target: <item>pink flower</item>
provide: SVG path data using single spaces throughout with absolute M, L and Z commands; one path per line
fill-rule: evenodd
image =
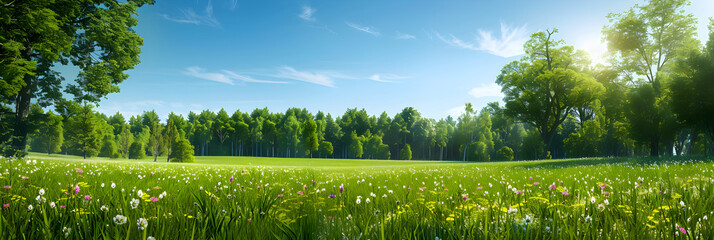
M 523 191 L 519 190 L 518 190 L 514 193 L 518 195 L 523 193 Z
M 478 189 L 476 190 L 481 190 L 483 188 L 480 186 L 476 188 Z
M 662 193 L 662 191 L 660 190 L 658 190 L 658 193 Z
M 297 194 L 299 195 L 303 195 L 304 193 L 302 191 L 298 191 Z
M 61 205 L 60 204 L 60 208 L 65 209 L 66 207 L 67 206 Z
M 534 182 L 533 185 L 535 186 L 539 185 L 539 182 Z
M 467 200 L 467 196 L 466 195 L 462 195 L 462 199 L 465 200 Z
M 679 230 L 682 234 L 686 234 L 687 232 L 685 228 L 679 228 Z
M 448 191 L 449 190 L 445 188 L 444 191 Z
M 150 173 L 153 177 L 154 173 L 154 172 L 150 172 Z
M 244 171 L 243 169 L 241 173 L 245 173 L 245 169 Z
M 554 184 L 553 184 L 549 186 L 549 189 L 554 190 L 556 189 L 556 185 Z
M 5 203 L 7 204 L 3 204 L 4 209 L 5 208 L 8 208 L 10 205 L 10 203 Z
M 257 186 L 258 189 L 261 189 L 262 186 L 258 185 L 260 186 Z
M 604 184 L 599 187 L 602 189 L 606 189 L 604 188 L 608 185 Z
M 252 222 L 252 218 L 250 218 L 249 217 L 248 222 Z
M 150 200 L 152 202 L 158 202 L 159 200 L 159 199 L 155 197 L 151 197 Z
M 22 177 L 24 180 L 28 180 L 30 178 L 28 177 L 24 176 Z
M 331 221 L 332 217 L 333 216 L 328 216 L 328 220 L 329 218 Z
M 283 196 L 283 194 L 278 194 L 277 196 L 278 198 L 282 198 Z
M 233 182 L 234 178 L 232 175 L 229 180 L 231 182 Z
M 86 200 L 90 200 L 93 198 L 91 196 L 87 195 L 85 195 L 84 198 Z
M 8 185 L 7 185 L 2 188 L 6 189 L 10 189 L 12 187 Z
M 307 189 L 308 188 L 305 184 L 304 187 L 304 189 Z
M 80 191 L 80 187 L 77 185 L 75 188 L 75 193 L 79 193 Z
M 604 195 L 610 195 L 610 193 L 608 192 L 603 192 Z
M 532 180 L 534 178 L 530 177 L 529 176 L 529 180 Z
M 564 196 L 569 196 L 570 195 L 567 191 L 563 191 L 562 194 Z
M 77 170 L 76 171 L 76 172 L 81 174 L 82 172 L 83 174 L 83 170 L 79 169 Z
M 341 194 L 344 190 L 344 189 L 341 185 L 339 189 L 339 190 Z

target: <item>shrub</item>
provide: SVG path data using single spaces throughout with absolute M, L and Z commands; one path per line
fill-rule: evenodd
M 400 154 L 400 159 L 405 160 L 411 160 L 412 158 L 412 152 L 409 144 L 407 144 L 401 149 Z
M 513 151 L 510 147 L 506 146 L 505 146 L 501 148 L 496 152 L 496 160 L 501 160 L 510 161 L 514 159 Z
M 195 160 L 193 155 L 194 153 L 194 148 L 187 139 L 181 139 L 176 141 L 172 145 L 172 151 L 169 157 L 171 162 L 194 162 Z
M 131 144 L 129 150 L 129 159 L 141 159 L 145 157 L 145 151 L 143 146 L 144 145 L 138 142 L 135 142 Z

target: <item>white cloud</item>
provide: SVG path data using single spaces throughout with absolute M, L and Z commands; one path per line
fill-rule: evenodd
M 401 32 L 397 32 L 396 37 L 394 38 L 401 39 L 416 39 L 416 37 L 414 35 L 402 33 Z
M 457 117 L 465 113 L 465 105 L 461 105 L 456 107 L 451 108 L 446 111 L 447 115 L 454 117 Z
M 479 44 L 479 48 L 497 56 L 508 57 L 516 56 L 524 53 L 523 49 L 523 45 L 528 39 L 527 24 L 520 27 L 511 27 L 501 22 L 501 34 L 500 39 L 494 38 L 491 32 L 479 30 L 480 39 L 478 40 Z
M 179 17 L 172 17 L 165 14 L 159 14 L 164 18 L 170 21 L 181 23 L 188 23 L 198 25 L 205 25 L 213 27 L 220 27 L 219 21 L 214 17 L 213 12 L 213 6 L 211 1 L 209 0 L 207 5 L 202 14 L 197 13 L 192 9 L 187 9 L 181 10 L 183 16 Z
M 479 30 L 479 37 L 475 39 L 475 42 L 465 41 L 450 34 L 446 37 L 436 33 L 437 37 L 446 43 L 453 46 L 470 50 L 474 50 L 485 51 L 496 56 L 507 57 L 511 57 L 524 54 L 523 45 L 528 39 L 527 24 L 519 27 L 511 27 L 501 22 L 501 34 L 499 39 L 493 36 L 492 32 L 483 30 Z
M 279 73 L 275 77 L 294 80 L 306 82 L 329 87 L 334 87 L 334 82 L 331 77 L 323 73 L 316 72 L 298 71 L 291 67 L 284 66 L 279 69 Z
M 501 97 L 505 96 L 501 93 L 501 87 L 495 83 L 492 83 L 487 85 L 483 85 L 480 87 L 474 88 L 469 91 L 468 94 L 476 98 L 489 97 Z
M 231 71 L 226 70 L 222 70 L 220 73 L 216 72 L 207 72 L 202 68 L 197 66 L 187 67 L 183 74 L 206 80 L 233 85 L 234 85 L 234 80 L 245 82 L 260 83 L 288 83 L 283 81 L 277 81 L 259 80 L 249 76 L 245 75 L 241 75 Z
M 227 84 L 234 85 L 233 81 L 234 80 L 224 74 L 220 73 L 213 73 L 205 72 L 205 69 L 202 68 L 197 66 L 192 66 L 187 68 L 185 72 L 183 72 L 183 74 L 206 80 L 218 82 Z
M 316 18 L 312 15 L 317 11 L 309 6 L 303 6 L 302 9 L 302 13 L 297 16 L 306 21 L 313 22 L 317 21 L 316 20 Z
M 365 26 L 349 22 L 346 22 L 347 25 L 357 30 L 374 35 L 374 36 L 378 36 L 381 34 L 375 30 L 373 27 Z
M 371 76 L 370 75 L 369 79 L 374 81 L 381 82 L 385 82 L 390 83 L 397 82 L 392 80 L 396 80 L 408 78 L 406 77 L 393 74 L 375 74 Z

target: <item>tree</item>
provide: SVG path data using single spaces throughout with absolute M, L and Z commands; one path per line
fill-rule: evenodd
M 154 158 L 155 163 L 157 160 L 158 156 L 166 152 L 166 148 L 167 142 L 164 138 L 164 126 L 157 122 L 152 123 L 153 126 L 151 132 L 148 145 L 149 151 Z
M 54 114 L 51 110 L 44 115 L 44 120 L 40 122 L 36 132 L 34 136 L 33 144 L 39 147 L 35 150 L 40 150 L 47 153 L 48 155 L 52 153 L 57 153 L 61 151 L 61 147 L 64 141 L 62 116 Z
M 128 158 L 129 149 L 131 145 L 134 141 L 133 136 L 130 131 L 128 125 L 123 125 L 120 133 L 118 136 L 118 147 L 119 151 L 123 157 Z
M 319 145 L 319 141 L 317 133 L 317 123 L 311 119 L 304 122 L 302 128 L 302 142 L 307 150 L 308 150 L 312 159 L 312 153 L 317 152 Z
M 333 146 L 331 142 L 326 141 L 322 141 L 319 145 L 319 149 L 318 151 L 321 156 L 330 157 L 332 156 L 333 152 Z
M 230 135 L 231 132 L 235 131 L 232 123 L 226 111 L 222 108 L 216 116 L 212 131 L 213 131 L 221 144 L 221 150 L 225 141 Z
M 142 159 L 146 156 L 145 155 L 144 145 L 138 142 L 133 142 L 130 147 L 129 149 L 129 153 L 128 158 L 131 159 Z
M 171 162 L 195 162 L 194 155 L 194 148 L 187 139 L 181 139 L 174 142 L 172 147 L 173 151 L 171 153 L 169 157 Z
M 269 120 L 265 120 L 264 122 L 263 120 L 262 130 L 262 134 L 269 144 L 270 144 L 272 152 L 271 156 L 275 156 L 275 146 L 277 143 L 277 130 L 276 125 L 273 121 Z
M 637 81 L 636 85 L 650 85 L 653 94 L 648 95 L 643 91 L 650 91 L 643 88 L 633 92 L 639 96 L 631 96 L 631 98 L 640 98 L 639 103 L 659 104 L 657 105 L 643 106 L 639 109 L 633 108 L 633 116 L 647 115 L 650 119 L 643 121 L 631 121 L 630 123 L 633 128 L 645 129 L 652 133 L 647 136 L 649 143 L 651 156 L 656 156 L 660 154 L 659 147 L 661 142 L 670 140 L 674 138 L 674 133 L 670 134 L 661 131 L 672 129 L 654 128 L 647 127 L 671 125 L 665 121 L 671 120 L 672 116 L 662 115 L 671 112 L 667 109 L 653 110 L 660 108 L 667 108 L 669 99 L 664 91 L 673 63 L 691 50 L 696 48 L 699 43 L 695 36 L 696 20 L 692 14 L 686 14 L 683 9 L 689 4 L 689 0 L 651 0 L 645 5 L 638 5 L 625 12 L 609 14 L 608 18 L 612 24 L 607 26 L 603 30 L 610 52 L 614 53 L 614 62 L 617 68 L 631 79 L 640 76 L 645 76 L 644 80 Z M 647 124 L 646 126 L 635 126 L 640 123 Z M 644 97 L 650 97 L 650 99 L 641 99 Z M 668 149 L 663 152 L 672 152 Z M 633 132 L 639 137 L 639 133 Z
M 103 1 L 85 0 L 81 1 L 67 0 L 48 1 L 40 0 L 28 0 L 26 1 L 12 1 L 3 5 L 3 9 L 0 13 L 0 29 L 4 29 L 0 41 L 0 105 L 11 104 L 15 107 L 13 147 L 21 151 L 25 149 L 26 139 L 29 130 L 28 116 L 33 99 L 42 106 L 48 106 L 62 100 L 62 89 L 73 95 L 78 102 L 97 102 L 107 94 L 119 91 L 118 85 L 129 76 L 123 72 L 139 63 L 139 56 L 142 39 L 132 28 L 137 25 L 137 8 L 145 4 L 153 4 L 153 0 Z M 74 84 L 69 83 L 57 72 L 51 69 L 57 63 L 67 64 L 71 63 L 79 68 L 80 72 Z
M 501 148 L 496 152 L 496 160 L 502 160 L 509 161 L 513 160 L 514 156 L 513 153 L 514 153 L 512 149 L 507 146 L 505 146 Z
M 604 87 L 599 83 L 586 71 L 589 64 L 584 52 L 574 50 L 572 46 L 561 46 L 565 41 L 552 39 L 557 30 L 534 33 L 524 46 L 527 55 L 519 61 L 511 62 L 504 67 L 497 79 L 496 83 L 500 85 L 504 94 L 505 114 L 518 120 L 531 125 L 537 129 L 547 149 L 551 150 L 551 144 L 556 131 L 574 108 L 584 106 L 595 100 L 600 93 L 604 91 Z
M 167 123 L 167 127 L 165 128 L 163 140 L 165 141 L 166 147 L 167 162 L 169 161 L 173 150 L 174 143 L 180 139 L 181 137 L 179 132 L 176 127 L 175 120 L 171 118 L 170 117 Z
M 361 137 L 357 136 L 357 135 L 354 130 L 350 135 L 351 142 L 349 146 L 349 157 L 354 159 L 361 158 L 363 154 L 363 145 Z
M 100 128 L 100 122 L 93 110 L 93 105 L 89 104 L 85 104 L 82 106 L 75 102 L 69 103 L 70 111 L 74 116 L 69 117 L 66 124 L 67 128 L 68 141 L 64 142 L 71 148 L 80 152 L 85 159 L 89 157 L 97 155 L 102 145 L 103 134 Z
M 671 85 L 671 92 L 673 111 L 684 125 L 690 127 L 694 128 L 702 132 L 708 140 L 709 144 L 708 148 L 714 150 L 714 121 L 714 19 L 710 19 L 711 23 L 709 27 L 710 30 L 709 39 L 703 52 L 697 51 L 692 52 L 683 60 L 677 63 L 674 79 Z
M 400 151 L 400 159 L 403 160 L 411 160 L 412 158 L 412 153 L 411 148 L 409 144 L 405 144 L 403 148 Z
M 100 156 L 102 157 L 117 158 L 121 157 L 121 155 L 118 151 L 117 145 L 112 136 L 112 137 L 104 139 L 99 155 Z

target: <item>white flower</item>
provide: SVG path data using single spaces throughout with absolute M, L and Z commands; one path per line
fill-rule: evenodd
M 138 229 L 140 230 L 144 230 L 148 225 L 148 221 L 146 219 L 142 218 L 141 218 L 137 220 Z
M 116 215 L 113 219 L 114 223 L 118 225 L 122 225 L 126 223 L 128 220 L 128 218 L 122 215 Z
M 592 218 L 588 215 L 587 217 L 586 215 L 585 222 L 590 222 Z
M 593 204 L 597 203 L 596 202 L 596 198 L 593 196 L 592 198 L 591 196 L 590 202 Z
M 159 195 L 159 199 L 163 199 L 167 194 L 165 190 L 164 192 L 163 192 Z
M 71 232 L 71 228 L 64 227 L 62 231 L 64 234 L 66 238 Z
M 101 183 L 101 184 L 102 189 L 105 185 L 104 183 Z
M 55 208 L 56 204 L 53 202 L 52 202 L 48 205 L 52 208 Z
M 514 208 L 510 208 L 508 211 L 509 214 L 513 214 L 518 212 L 518 209 Z
M 33 206 L 31 205 L 32 204 L 28 205 L 27 209 L 29 210 L 27 211 L 32 211 L 33 210 Z
M 369 204 L 371 202 L 370 198 L 368 198 L 364 201 Z
M 112 182 L 111 187 L 111 188 L 115 188 L 116 186 L 116 184 Z
M 104 212 L 108 212 L 109 210 L 109 209 L 106 205 L 102 205 L 100 208 L 100 210 Z
M 138 207 L 139 203 L 140 203 L 138 199 L 132 199 L 130 203 L 130 204 L 132 208 L 132 209 L 136 209 Z
M 604 202 L 605 205 L 609 205 L 609 203 L 608 199 L 605 199 Z
M 147 240 L 156 240 L 154 237 L 150 236 L 149 237 L 148 235 Z
M 44 189 L 40 189 L 39 191 L 39 195 L 41 196 L 45 194 L 45 190 Z
M 141 198 L 142 197 L 144 193 L 143 194 L 142 190 L 138 190 L 137 194 L 139 198 L 140 197 Z
M 680 201 L 680 205 L 683 207 L 685 207 L 685 203 L 682 201 Z
M 356 199 L 356 204 L 361 204 L 361 199 L 359 198 Z

